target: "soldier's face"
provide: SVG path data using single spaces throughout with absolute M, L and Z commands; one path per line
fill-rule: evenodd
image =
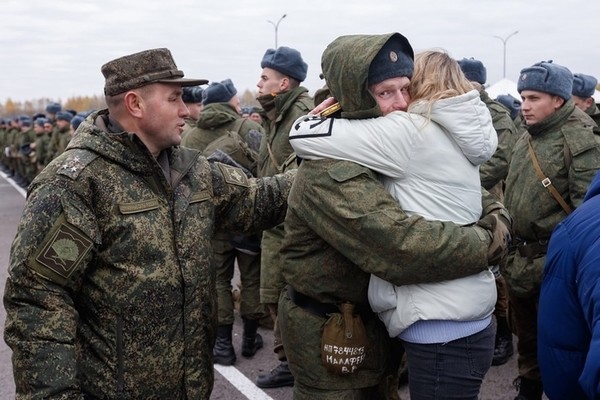
M 377 103 L 383 115 L 386 115 L 394 111 L 406 111 L 410 98 L 409 92 L 408 90 L 410 82 L 409 77 L 398 77 L 388 79 L 374 85 L 369 86 L 369 90 Z
M 522 100 L 521 113 L 527 125 L 531 125 L 539 122 L 551 115 L 563 105 L 565 101 L 561 98 L 557 96 L 542 92 L 529 90 L 523 90 L 521 93 Z
M 260 78 L 259 82 L 257 83 L 258 91 L 258 97 L 270 94 L 276 94 L 285 91 L 285 83 L 286 77 L 277 71 L 270 68 L 263 68 Z
M 161 151 L 173 146 L 179 145 L 181 141 L 181 134 L 185 126 L 185 118 L 189 116 L 189 111 L 182 99 L 182 90 L 180 84 L 155 83 L 148 86 L 146 90 L 142 90 L 136 93 L 139 97 L 138 116 L 138 129 L 136 133 L 154 155 L 158 155 Z
M 200 114 L 202 108 L 202 104 L 200 103 L 187 103 L 186 105 L 189 111 L 189 118 L 194 119 L 192 120 L 197 120 Z
M 591 97 L 586 98 L 573 95 L 572 98 L 576 106 L 580 108 L 581 110 L 585 111 L 589 108 L 594 104 L 594 99 L 595 98 Z

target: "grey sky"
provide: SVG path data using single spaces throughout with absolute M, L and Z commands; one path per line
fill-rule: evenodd
M 218 81 L 231 77 L 239 92 L 253 90 L 260 74 L 260 61 L 266 49 L 275 45 L 275 28 L 267 20 L 276 22 L 284 13 L 288 16 L 279 23 L 278 44 L 299 49 L 309 66 L 307 79 L 304 84 L 312 93 L 323 84 L 318 78 L 322 51 L 336 37 L 347 34 L 400 32 L 408 38 L 415 49 L 444 48 L 455 58 L 476 57 L 487 66 L 488 85 L 503 77 L 503 43 L 496 36 L 505 37 L 518 30 L 507 42 L 506 74 L 509 79 L 517 80 L 520 69 L 539 61 L 551 59 L 575 71 L 600 77 L 600 54 L 595 45 L 600 14 L 600 2 L 596 0 L 438 0 L 403 1 L 399 0 L 264 0 L 260 1 L 228 0 L 3 0 L 0 9 L 0 103 L 9 98 L 18 101 L 42 98 L 65 101 L 72 96 L 102 94 L 103 84 L 100 66 L 113 58 L 150 48 L 166 47 L 171 50 L 178 66 L 187 76 Z

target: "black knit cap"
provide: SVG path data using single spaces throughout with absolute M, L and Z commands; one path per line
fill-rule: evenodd
M 382 47 L 371 62 L 368 74 L 368 85 L 376 84 L 388 79 L 402 76 L 412 78 L 414 67 L 414 52 L 410 44 L 406 38 L 399 34 L 394 34 Z

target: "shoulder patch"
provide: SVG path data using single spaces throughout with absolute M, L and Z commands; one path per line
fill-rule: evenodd
M 91 250 L 93 243 L 83 232 L 73 225 L 69 223 L 63 217 L 58 220 L 56 225 L 41 245 L 41 247 L 35 255 L 31 266 L 36 272 L 50 280 L 60 284 L 64 284 L 75 270 L 79 267 L 87 253 Z
M 244 187 L 249 187 L 249 183 L 248 178 L 244 172 L 238 168 L 233 167 L 222 163 L 217 163 L 218 166 L 222 173 L 226 183 Z
M 88 165 L 94 160 L 98 158 L 98 154 L 87 151 L 73 151 L 65 158 L 60 166 L 57 171 L 57 174 L 67 176 L 72 179 L 76 179 L 83 170 Z

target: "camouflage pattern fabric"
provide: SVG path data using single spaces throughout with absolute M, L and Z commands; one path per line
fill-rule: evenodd
M 597 104 L 594 104 L 588 108 L 588 109 L 584 111 L 593 119 L 596 124 L 597 125 L 593 128 L 595 135 L 600 135 L 600 109 Z
M 262 135 L 263 131 L 262 127 L 253 121 L 243 119 L 229 103 L 209 103 L 204 109 L 200 115 L 195 128 L 182 140 L 182 145 L 199 150 L 210 160 L 215 160 L 233 166 L 239 166 L 249 178 L 255 176 L 256 170 L 257 151 L 250 148 L 243 138 L 254 140 L 255 135 Z M 237 259 L 242 285 L 240 296 L 240 312 L 243 318 L 256 319 L 263 314 L 264 308 L 260 303 L 259 295 L 260 279 L 260 254 L 247 254 L 237 249 L 231 242 L 231 235 L 226 232 L 215 234 L 212 243 L 216 273 L 216 283 L 218 302 L 218 325 L 228 325 L 234 323 L 234 308 L 231 282 L 234 275 L 235 263 Z M 242 236 L 249 240 L 253 239 L 258 242 L 258 235 Z
M 588 186 L 596 172 L 600 167 L 600 137 L 593 134 L 593 120 L 581 110 L 579 110 L 570 99 L 563 107 L 546 119 L 534 125 L 527 127 L 531 137 L 531 143 L 544 174 L 551 179 L 553 185 L 573 210 L 582 203 Z M 566 214 L 554 198 L 541 183 L 535 172 L 528 150 L 527 140 L 529 135 L 525 134 L 516 142 L 506 174 L 505 204 L 513 219 L 514 237 L 530 243 L 548 239 L 556 225 L 565 218 Z M 507 262 L 501 269 L 511 293 L 521 295 L 530 295 L 538 292 L 545 258 L 544 253 L 532 259 L 520 255 L 518 251 L 510 254 Z M 570 167 L 565 160 L 565 145 L 571 154 Z
M 241 120 L 241 116 L 229 103 L 212 103 L 207 105 L 202 111 L 196 123 L 196 127 L 188 131 L 182 139 L 182 146 L 185 146 L 203 151 L 210 143 L 224 135 L 229 131 L 233 131 L 241 136 L 247 142 L 253 142 L 255 139 L 255 133 L 247 137 L 250 132 L 254 132 L 263 133 L 263 128 L 257 123 L 251 120 L 243 120 L 242 123 L 236 126 L 236 121 Z
M 260 144 L 257 167 L 257 177 L 271 176 L 284 171 L 289 164 L 284 163 L 294 151 L 289 143 L 289 133 L 295 120 L 301 116 L 306 115 L 315 106 L 306 89 L 301 86 L 287 92 L 278 94 L 267 102 L 268 95 L 259 100 L 268 116 L 266 123 L 268 127 Z M 281 261 L 279 253 L 283 236 L 283 227 L 279 226 L 263 233 L 261 243 L 261 285 L 260 294 L 261 302 L 268 304 L 277 304 L 281 290 L 285 285 L 281 271 Z M 275 159 L 271 158 L 271 153 Z
M 345 161 L 324 160 L 304 161 L 300 164 L 290 196 L 281 253 L 285 281 L 297 291 L 319 302 L 333 304 L 348 300 L 364 311 L 363 320 L 370 339 L 364 366 L 355 373 L 345 376 L 331 374 L 321 364 L 320 345 L 322 324 L 327 320 L 314 315 L 292 303 L 284 291 L 279 306 L 282 335 L 290 367 L 295 377 L 294 396 L 300 398 L 328 399 L 327 391 L 359 392 L 363 397 L 372 386 L 382 385 L 383 398 L 393 398 L 397 393 L 399 357 L 393 354 L 385 327 L 370 310 L 367 295 L 369 277 L 372 273 L 397 285 L 402 285 L 453 279 L 479 273 L 487 263 L 489 235 L 478 227 L 462 227 L 438 221 L 426 221 L 420 216 L 408 217 L 381 184 L 376 174 L 360 165 Z M 347 99 L 350 107 L 341 114 L 352 117 L 366 117 L 380 114 L 366 90 L 368 67 L 374 56 L 388 39 L 389 35 L 362 35 L 337 38 L 324 52 L 322 63 L 328 86 L 337 99 Z M 485 194 L 484 210 L 489 211 L 495 207 L 491 195 Z
M 157 161 L 137 137 L 127 132 L 108 133 L 108 111 L 103 110 L 84 121 L 65 152 L 47 166 L 30 186 L 27 201 L 11 251 L 9 272 L 4 299 L 7 316 L 4 337 L 13 352 L 13 367 L 17 398 L 127 398 L 209 399 L 213 384 L 212 354 L 217 324 L 215 273 L 210 242 L 215 232 L 257 232 L 282 222 L 286 211 L 286 201 L 295 172 L 261 180 L 249 179 L 238 169 L 220 163 L 210 163 L 195 150 L 177 147 L 162 152 L 161 158 L 167 157 L 170 171 L 166 176 Z
M 499 176 L 507 167 L 512 149 L 518 138 L 523 132 L 518 130 L 508 111 L 504 106 L 490 98 L 486 91 L 480 87 L 480 96 L 482 100 L 487 106 L 492 117 L 493 126 L 498 135 L 498 146 L 496 151 L 492 157 L 480 167 L 480 171 L 481 183 L 483 187 L 489 190 L 496 185 L 503 186 L 502 178 Z M 503 201 L 502 194 L 502 190 L 499 190 L 499 200 Z

